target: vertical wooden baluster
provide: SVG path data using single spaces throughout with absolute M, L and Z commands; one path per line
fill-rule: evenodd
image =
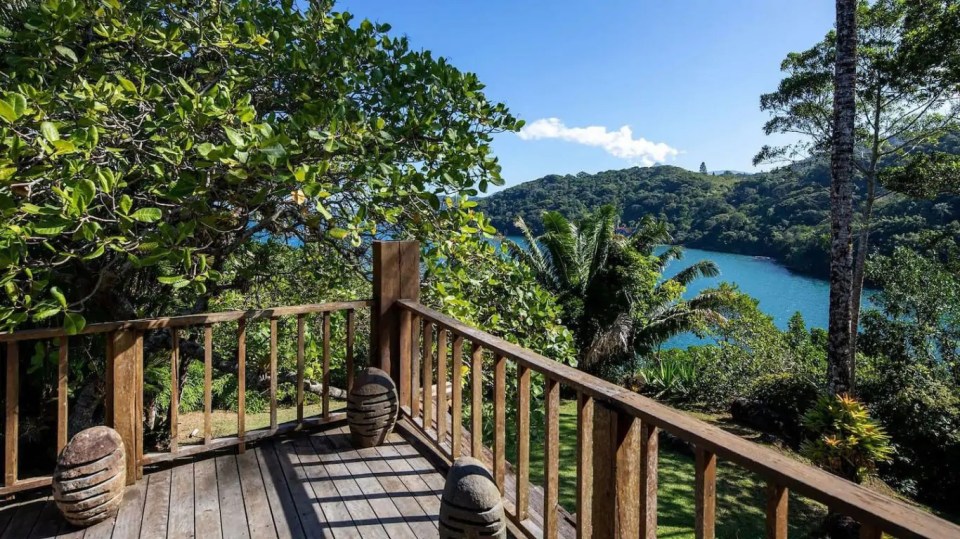
M 471 456 L 482 461 L 484 460 L 482 450 L 483 444 L 482 433 L 482 348 L 478 343 L 474 342 L 472 347 L 471 364 Z
M 5 415 L 5 464 L 4 469 L 5 473 L 4 486 L 13 487 L 17 480 L 18 465 L 19 419 L 19 342 L 12 341 L 7 343 L 6 370 Z
M 878 526 L 862 523 L 859 534 L 860 539 L 882 539 L 883 535 L 882 531 Z
M 278 336 L 278 318 L 270 317 L 270 346 L 269 369 L 270 384 L 269 387 L 269 400 L 270 430 L 275 431 L 278 425 L 277 420 L 277 356 L 278 346 L 277 342 Z
M 767 496 L 766 505 L 766 537 L 769 539 L 786 539 L 788 535 L 788 501 L 789 493 L 787 488 L 772 482 L 768 482 L 766 489 Z
M 412 313 L 407 310 L 401 310 L 399 314 L 399 364 L 398 369 L 401 377 L 398 383 L 398 398 L 400 407 L 408 407 L 410 402 L 411 387 L 412 379 L 411 373 L 412 355 L 411 347 L 412 333 Z
M 578 396 L 578 419 L 577 424 L 578 446 L 577 479 L 577 539 L 587 539 L 593 537 L 593 451 L 593 443 L 594 401 L 591 396 L 581 393 Z
M 543 509 L 544 539 L 555 539 L 558 535 L 558 514 L 557 510 L 559 489 L 558 490 L 559 472 L 558 462 L 559 456 L 559 383 L 553 379 L 547 378 L 545 391 L 546 407 L 546 420 L 544 458 L 544 505 Z
M 656 537 L 657 529 L 658 455 L 658 440 L 659 428 L 649 424 L 642 424 L 640 441 L 641 446 L 640 459 L 640 538 L 651 539 Z
M 516 513 L 518 520 L 523 521 L 528 517 L 529 497 L 529 473 L 530 425 L 530 369 L 520 364 L 518 368 L 517 403 L 517 428 L 518 432 L 517 449 L 516 494 Z
M 355 330 L 355 312 L 352 308 L 347 311 L 346 355 L 346 364 L 347 392 L 351 391 L 354 383 L 354 352 Z
M 136 455 L 136 480 L 142 479 L 143 474 L 144 436 L 143 438 L 144 414 L 144 405 L 143 401 L 144 393 L 144 332 L 139 330 L 136 334 L 135 345 L 135 361 L 136 383 L 134 418 Z
M 444 328 L 438 328 L 437 353 L 437 441 L 441 446 L 445 443 L 447 431 L 447 413 L 448 415 L 446 388 L 447 370 L 447 330 Z
M 203 444 L 209 444 L 212 440 L 212 335 L 212 326 L 208 324 L 204 326 L 204 419 Z
M 68 441 L 68 365 L 69 343 L 68 337 L 64 336 L 59 339 L 58 378 L 58 403 L 57 426 L 57 454 L 58 456 Z
M 411 371 L 411 383 L 410 398 L 411 418 L 414 419 L 420 414 L 420 391 L 421 387 L 420 378 L 420 354 L 419 337 L 421 330 L 421 318 L 417 315 L 413 315 L 411 321 L 411 336 L 410 343 L 411 363 L 410 367 Z
M 463 337 L 459 335 L 455 335 L 453 340 L 451 381 L 452 385 L 452 445 L 451 449 L 453 458 L 456 459 L 461 455 L 462 447 L 462 378 L 463 366 L 462 357 Z
M 715 535 L 716 470 L 717 463 L 715 453 L 696 447 L 695 454 L 695 504 L 696 514 L 695 535 L 697 539 L 712 539 Z
M 424 320 L 423 333 L 422 372 L 423 396 L 423 401 L 422 405 L 423 413 L 423 420 L 422 424 L 424 432 L 428 432 L 433 426 L 433 347 L 433 326 L 431 322 Z
M 179 403 L 179 389 L 180 347 L 179 330 L 176 328 L 170 328 L 172 345 L 171 358 L 171 382 L 169 419 L 170 425 L 170 451 L 175 454 L 178 451 Z
M 493 469 L 495 482 L 501 493 L 505 494 L 505 440 L 506 426 L 505 422 L 506 408 L 505 382 L 506 374 L 506 358 L 500 354 L 495 357 L 494 370 L 494 458 Z
M 240 454 L 245 452 L 245 404 L 246 380 L 246 346 L 245 342 L 246 330 L 246 319 L 242 318 L 238 320 L 237 340 L 238 344 L 237 350 L 238 370 L 238 436 L 240 439 L 239 450 Z
M 331 324 L 329 312 L 323 312 L 323 346 L 322 350 L 323 376 L 322 399 L 322 412 L 324 420 L 330 418 L 330 393 L 329 388 L 331 377 L 330 373 L 331 339 Z
M 301 426 L 304 418 L 304 366 L 305 344 L 305 316 L 301 314 L 297 316 L 297 335 L 296 394 L 297 422 Z
M 614 412 L 616 425 L 615 466 L 616 532 L 619 537 L 638 537 L 640 533 L 640 504 L 637 498 L 640 491 L 640 436 L 641 424 L 640 420 L 628 414 L 620 412 Z

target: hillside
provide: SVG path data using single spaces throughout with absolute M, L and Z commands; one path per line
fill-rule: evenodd
M 825 277 L 828 269 L 829 207 L 829 168 L 823 164 L 808 161 L 769 172 L 750 175 L 706 175 L 671 166 L 604 171 L 596 174 L 551 175 L 510 188 L 482 199 L 479 205 L 506 236 L 519 233 L 513 223 L 518 214 L 539 233 L 539 214 L 545 210 L 557 210 L 569 217 L 575 217 L 606 203 L 616 203 L 623 211 L 623 219 L 628 224 L 648 214 L 667 220 L 676 243 L 696 248 L 776 258 L 794 271 Z M 933 200 L 916 200 L 891 193 L 878 203 L 871 245 L 886 253 L 898 242 L 921 230 L 941 227 L 960 218 L 960 197 L 943 196 Z

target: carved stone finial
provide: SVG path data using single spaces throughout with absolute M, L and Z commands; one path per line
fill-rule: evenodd
M 381 444 L 394 427 L 397 420 L 399 408 L 396 387 L 389 375 L 382 370 L 370 366 L 356 381 L 348 397 L 347 410 L 347 418 L 353 441 L 359 447 L 373 447 Z
M 86 527 L 115 515 L 120 505 L 126 481 L 125 451 L 120 435 L 110 427 L 99 426 L 84 430 L 74 436 L 60 454 L 52 481 L 54 500 L 66 520 L 75 526 Z
M 439 519 L 440 539 L 455 539 L 480 537 L 507 539 L 507 528 L 501 495 L 490 472 L 480 461 L 471 457 L 461 457 L 456 460 L 448 472 L 442 497 Z

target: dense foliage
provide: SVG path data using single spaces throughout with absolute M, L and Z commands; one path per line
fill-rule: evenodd
M 562 176 L 552 175 L 516 186 L 482 199 L 480 207 L 498 230 L 509 235 L 520 234 L 513 222 L 518 215 L 528 222 L 535 233 L 540 233 L 539 214 L 545 208 L 557 211 L 572 220 L 611 202 L 623 210 L 623 222 L 632 223 L 649 214 L 665 221 L 675 241 L 686 246 L 720 251 L 773 257 L 793 270 L 820 276 L 827 274 L 829 237 L 829 169 L 822 163 L 811 160 L 785 167 L 772 172 L 749 175 L 703 175 L 670 166 L 639 168 Z M 925 230 L 939 230 L 960 219 L 960 195 L 942 194 L 926 199 L 917 199 L 891 192 L 876 202 L 871 242 L 880 253 L 890 254 L 896 245 L 914 245 L 913 236 Z M 951 136 L 943 141 L 942 148 L 960 151 L 960 140 Z

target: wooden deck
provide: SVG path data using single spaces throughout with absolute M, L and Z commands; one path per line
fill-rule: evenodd
M 324 537 L 424 539 L 437 536 L 439 501 L 445 478 L 399 434 L 394 433 L 380 448 L 355 450 L 344 426 L 327 431 L 266 441 L 239 455 L 232 451 L 198 460 L 189 460 L 155 471 L 147 471 L 139 484 L 129 487 L 117 518 L 84 530 L 76 530 L 64 522 L 49 497 L 23 501 L 0 508 L 0 539 L 13 538 L 205 538 L 307 538 Z

